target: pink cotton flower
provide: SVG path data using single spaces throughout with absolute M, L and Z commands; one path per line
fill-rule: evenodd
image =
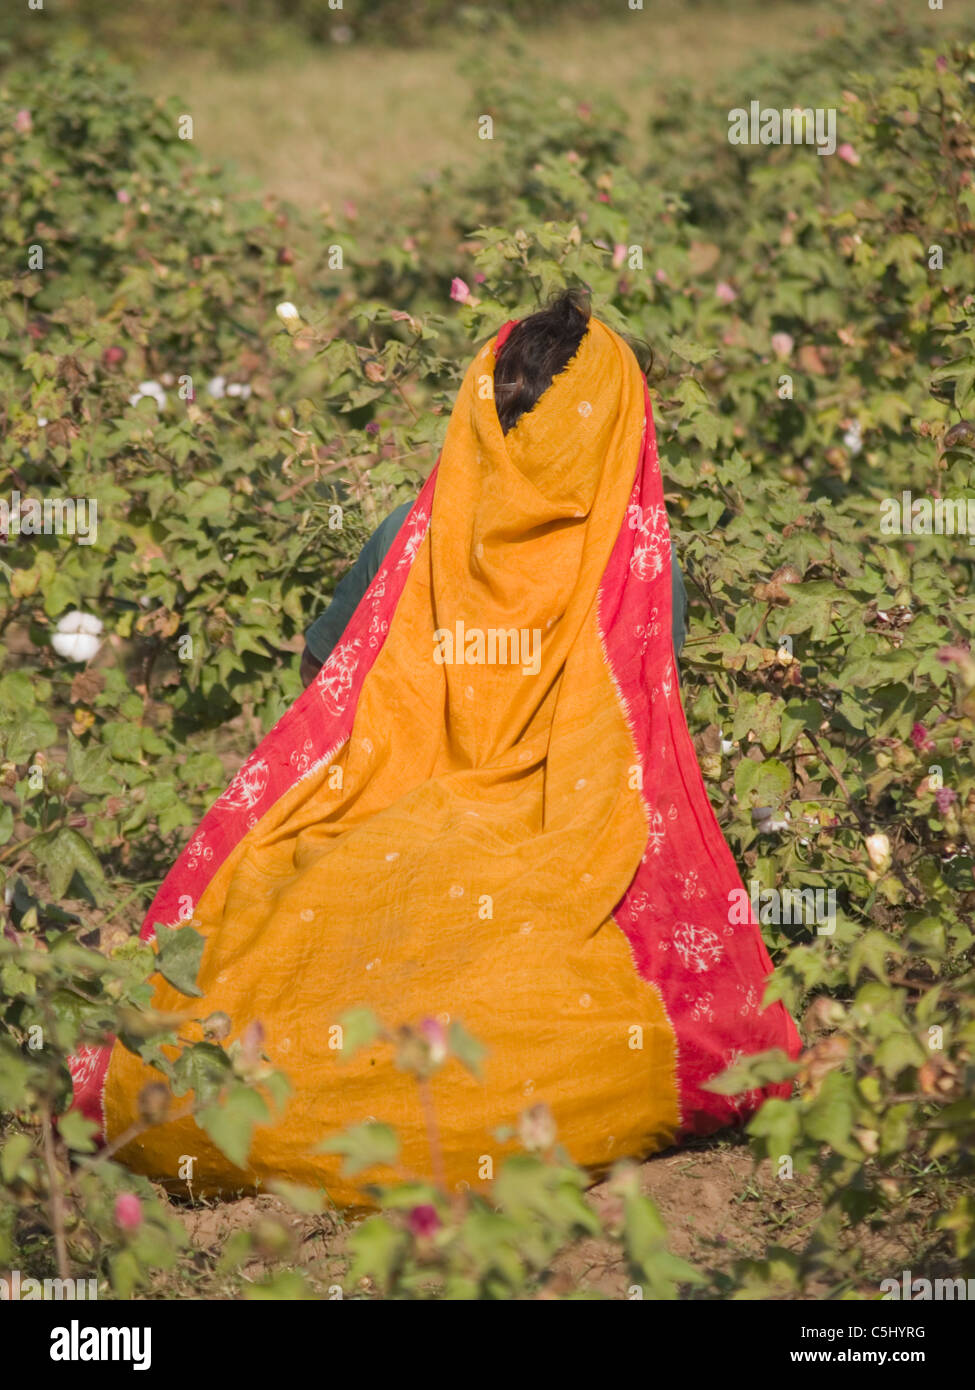
M 951 806 L 955 804 L 958 800 L 958 793 L 949 787 L 938 788 L 935 792 L 935 800 L 938 812 L 943 815 L 947 813 Z
M 29 110 L 22 108 L 16 112 L 14 120 L 14 128 L 17 133 L 22 134 L 31 134 L 33 127 L 31 114 Z
M 114 1206 L 115 1221 L 122 1230 L 133 1231 L 139 1227 L 142 1221 L 142 1211 L 140 1199 L 131 1193 L 123 1193 L 117 1197 Z
M 622 265 L 627 253 L 627 246 L 623 243 L 615 243 L 612 261 L 612 265 L 614 269 L 619 269 Z
M 715 293 L 720 302 L 727 304 L 734 302 L 738 297 L 737 293 L 731 285 L 723 281 L 719 281 L 715 287 Z
M 436 1209 L 432 1204 L 426 1203 L 417 1205 L 410 1210 L 407 1216 L 407 1225 L 412 1234 L 418 1238 L 425 1239 L 432 1237 L 442 1224 Z
M 855 166 L 860 164 L 861 160 L 859 155 L 855 149 L 850 143 L 847 142 L 840 145 L 837 150 L 838 157 L 849 164 Z
M 936 60 L 936 69 L 940 72 L 946 71 L 948 67 L 948 61 L 946 57 L 942 55 L 939 55 Z
M 131 202 L 131 196 L 126 189 L 119 189 L 116 194 L 117 201 L 122 204 L 127 204 Z
M 607 192 L 603 191 L 598 194 L 598 200 L 604 203 L 610 203 L 610 196 Z
M 460 277 L 454 277 L 451 282 L 450 293 L 450 298 L 458 303 L 465 304 L 470 300 L 470 287 Z
M 668 284 L 668 277 L 666 271 L 659 267 L 655 272 L 655 280 L 661 284 Z
M 794 346 L 794 340 L 792 336 L 785 332 L 776 332 L 771 337 L 771 345 L 776 357 L 782 360 L 786 360 L 791 356 Z
M 265 1031 L 261 1020 L 251 1020 L 243 1031 L 240 1037 L 240 1045 L 241 1055 L 246 1065 L 255 1066 L 260 1061 L 265 1039 Z
M 934 741 L 924 726 L 917 721 L 913 726 L 910 735 L 911 740 L 917 750 L 922 752 L 932 750 L 935 746 Z
M 431 1060 L 434 1065 L 439 1065 L 446 1060 L 448 1054 L 447 1037 L 445 1029 L 438 1019 L 427 1017 L 420 1023 L 420 1032 L 428 1046 Z

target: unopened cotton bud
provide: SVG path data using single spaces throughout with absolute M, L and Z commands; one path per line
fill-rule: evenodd
M 422 1020 L 420 1027 L 420 1031 L 427 1043 L 430 1051 L 430 1059 L 433 1064 L 439 1066 L 446 1058 L 448 1054 L 448 1044 L 446 1031 L 438 1019 L 428 1017 Z
M 299 312 L 294 304 L 286 301 L 277 305 L 275 312 L 290 334 L 296 332 L 300 325 L 301 321 Z
M 161 1123 L 166 1117 L 170 1102 L 170 1093 L 168 1087 L 160 1082 L 151 1082 L 143 1086 L 138 1096 L 138 1105 L 140 1117 L 146 1124 L 154 1124 Z
M 124 1230 L 133 1231 L 139 1227 L 142 1221 L 142 1212 L 141 1203 L 138 1197 L 130 1193 L 123 1193 L 116 1198 L 114 1209 L 115 1221 Z

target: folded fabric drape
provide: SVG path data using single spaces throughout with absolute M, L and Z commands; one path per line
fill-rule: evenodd
M 188 919 L 207 938 L 195 1001 L 159 980 L 154 1006 L 201 1019 L 217 1009 L 231 1016 L 234 1037 L 260 1020 L 267 1057 L 290 1076 L 294 1090 L 281 1118 L 257 1128 L 245 1168 L 234 1167 L 187 1115 L 151 1129 L 121 1149 L 120 1158 L 139 1172 L 176 1183 L 182 1155 L 195 1156 L 194 1191 L 227 1193 L 278 1177 L 324 1187 L 337 1204 L 359 1203 L 358 1187 L 317 1144 L 343 1127 L 374 1117 L 398 1129 L 403 1167 L 430 1175 L 426 1122 L 413 1078 L 395 1070 L 380 1045 L 343 1058 L 333 1028 L 348 1009 L 367 1005 L 387 1023 L 458 1019 L 488 1047 L 482 1081 L 450 1063 L 431 1082 L 448 1182 L 480 1189 L 509 1145 L 495 1134 L 538 1100 L 548 1103 L 570 1155 L 595 1171 L 745 1117 L 763 1093 L 727 1098 L 702 1088 L 737 1057 L 777 1046 L 795 1055 L 797 1033 L 782 1004 L 760 1007 L 771 964 L 754 920 L 743 926 L 728 905 L 742 883 L 705 791 L 682 710 L 672 652 L 670 543 L 649 398 L 637 360 L 619 335 L 593 318 L 574 359 L 506 436 L 491 397 L 496 340 L 481 347 L 464 377 L 437 466 L 329 660 L 211 809 L 160 889 L 142 931 Z M 139 1090 L 160 1076 L 120 1043 L 74 1060 L 78 1102 L 116 1137 L 137 1119 Z

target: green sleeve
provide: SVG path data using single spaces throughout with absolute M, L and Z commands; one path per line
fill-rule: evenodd
M 406 503 L 393 511 L 370 537 L 357 560 L 337 586 L 332 600 L 327 609 L 310 625 L 305 634 L 306 646 L 315 660 L 324 663 L 340 639 L 354 612 L 380 567 L 413 504 Z M 677 560 L 676 549 L 672 543 L 672 630 L 675 655 L 679 656 L 686 634 L 687 597 L 682 574 Z
M 315 660 L 324 663 L 340 639 L 360 602 L 377 573 L 399 530 L 413 506 L 411 501 L 395 509 L 379 526 L 366 543 L 358 558 L 336 587 L 331 603 L 307 629 L 305 635 L 306 646 Z

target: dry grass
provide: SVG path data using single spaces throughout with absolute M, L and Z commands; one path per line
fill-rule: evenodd
M 232 162 L 262 189 L 307 207 L 350 200 L 364 203 L 448 163 L 461 164 L 477 156 L 476 126 L 458 59 L 491 39 L 456 36 L 428 48 L 400 52 L 357 45 L 329 50 L 299 47 L 287 58 L 275 53 L 246 71 L 222 62 L 219 52 L 146 55 L 137 66 L 147 90 L 180 98 L 181 109 L 193 115 L 197 142 L 210 159 Z M 800 50 L 835 12 L 830 5 L 756 5 L 749 0 L 735 11 L 704 6 L 689 11 L 668 9 L 665 16 L 624 9 L 620 18 L 588 23 L 577 20 L 532 35 L 531 47 L 546 70 L 572 86 L 581 100 L 600 88 L 614 93 L 628 108 L 631 134 L 638 139 L 651 109 L 664 98 L 668 78 L 690 74 L 704 83 L 760 55 Z

